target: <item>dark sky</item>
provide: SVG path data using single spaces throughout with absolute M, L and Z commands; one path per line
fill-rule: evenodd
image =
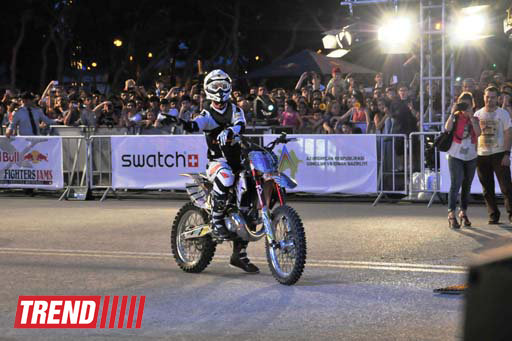
M 0 16 L 0 24 L 2 33 L 0 63 L 0 86 L 10 83 L 10 65 L 12 58 L 12 48 L 19 37 L 22 17 L 28 17 L 24 38 L 18 51 L 17 68 L 17 86 L 35 89 L 59 75 L 59 51 L 62 57 L 63 73 L 69 73 L 71 60 L 79 60 L 89 67 L 94 60 L 98 65 L 94 72 L 108 75 L 110 81 L 115 80 L 116 72 L 121 69 L 119 79 L 138 76 L 142 79 L 153 79 L 163 67 L 159 60 L 167 61 L 174 56 L 191 67 L 198 57 L 208 63 L 223 57 L 228 58 L 233 55 L 235 48 L 233 37 L 233 16 L 236 12 L 236 0 L 210 1 L 195 0 L 183 1 L 173 1 L 69 0 L 65 1 L 49 0 L 18 0 L 4 3 Z M 347 6 L 340 6 L 338 0 L 296 0 L 239 1 L 239 15 L 237 36 L 239 71 L 252 70 L 277 58 L 308 48 L 314 50 L 322 48 L 321 39 L 323 30 L 333 29 L 358 21 L 375 25 L 383 12 L 393 7 L 382 5 L 354 7 L 354 17 L 349 18 Z M 347 59 L 377 69 L 382 66 L 385 59 L 375 48 L 375 37 L 360 33 L 359 45 Z M 418 13 L 416 1 L 402 1 L 399 9 Z M 506 1 L 500 1 L 495 5 L 498 19 L 502 20 Z M 503 37 L 498 37 L 495 45 L 507 51 L 510 47 L 503 43 Z M 112 43 L 115 38 L 123 39 L 123 46 L 117 49 Z M 153 52 L 154 58 L 147 58 L 147 52 Z M 47 66 L 44 70 L 44 54 L 47 58 Z M 180 44 L 185 45 L 189 49 L 179 49 Z M 133 56 L 133 61 L 128 61 L 129 56 Z M 51 39 L 50 31 L 55 36 Z

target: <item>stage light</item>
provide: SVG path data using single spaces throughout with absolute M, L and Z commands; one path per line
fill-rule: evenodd
M 327 57 L 334 58 L 340 58 L 347 54 L 350 50 L 344 49 L 336 49 L 328 54 Z
M 453 44 L 462 44 L 464 43 L 483 39 L 491 36 L 488 29 L 490 25 L 488 21 L 487 11 L 488 5 L 482 6 L 474 6 L 461 9 L 452 24 L 450 35 Z
M 335 35 L 329 34 L 322 38 L 322 41 L 324 49 L 336 49 L 338 46 L 337 40 Z
M 402 54 L 407 53 L 410 51 L 414 34 L 414 29 L 410 18 L 404 17 L 387 17 L 384 21 L 380 28 L 378 30 L 378 39 L 380 43 L 381 49 L 384 53 L 393 54 Z

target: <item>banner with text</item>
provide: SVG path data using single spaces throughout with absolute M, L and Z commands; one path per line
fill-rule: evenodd
M 63 189 L 62 141 L 61 137 L 51 137 L 47 136 L 43 137 L 18 137 L 0 137 L 0 187 L 21 188 Z
M 185 184 L 191 180 L 179 175 L 183 173 L 196 173 L 205 172 L 207 162 L 207 148 L 205 139 L 203 135 L 177 135 L 173 136 L 111 136 L 112 162 L 112 188 L 141 189 L 185 189 Z
M 377 192 L 377 168 L 376 135 L 288 135 L 288 137 L 294 137 L 298 140 L 284 145 L 279 145 L 274 149 L 279 159 L 279 170 L 286 173 L 297 181 L 298 185 L 293 191 L 297 192 L 326 193 L 339 193 L 362 194 Z M 265 145 L 274 139 L 278 135 L 264 135 Z

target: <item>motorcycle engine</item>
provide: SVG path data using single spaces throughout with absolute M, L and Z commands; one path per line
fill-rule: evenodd
M 225 219 L 225 224 L 227 229 L 231 232 L 236 233 L 239 237 L 245 241 L 250 241 L 249 233 L 248 235 L 247 230 L 247 225 L 245 220 L 241 214 L 237 211 L 233 211 L 228 213 Z

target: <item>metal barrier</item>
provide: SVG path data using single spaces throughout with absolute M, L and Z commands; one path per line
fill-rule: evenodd
M 89 139 L 89 147 L 90 145 L 88 161 L 89 159 L 89 185 L 91 189 L 101 189 L 105 190 L 100 201 L 103 201 L 110 190 L 111 190 L 117 195 L 112 186 L 112 173 L 111 150 L 111 141 L 110 136 L 91 136 Z
M 383 196 L 389 194 L 402 195 L 407 196 L 408 173 L 407 160 L 408 141 L 406 134 L 376 134 L 377 142 L 378 174 L 378 195 L 376 199 L 373 203 L 373 207 L 378 203 Z
M 439 152 L 425 138 L 438 136 L 438 132 L 411 133 L 408 138 L 405 134 L 376 134 L 377 152 L 377 197 L 373 203 L 374 207 L 385 195 L 401 195 L 405 196 L 421 192 L 433 193 L 428 204 L 429 208 L 435 197 L 440 195 Z M 112 166 L 111 135 L 93 135 L 89 137 L 79 136 L 62 136 L 64 192 L 58 200 L 74 197 L 80 199 L 89 189 L 104 190 L 101 201 L 105 200 L 110 189 L 117 196 L 116 190 L 112 186 Z M 81 127 L 67 127 L 58 131 L 60 133 L 88 133 Z M 263 135 L 249 135 L 260 142 Z M 427 156 L 423 151 L 427 150 Z
M 432 193 L 428 206 L 430 208 L 436 196 L 442 202 L 444 202 L 440 194 L 440 171 L 439 152 L 433 145 L 433 139 L 441 133 L 439 132 L 414 132 L 409 135 L 409 170 L 410 176 L 409 195 L 416 193 Z M 429 137 L 431 141 L 424 141 Z M 417 136 L 417 142 L 414 141 Z
M 58 200 L 67 199 L 72 195 L 77 199 L 85 199 L 88 187 L 88 161 L 89 145 L 87 140 L 85 137 L 63 136 L 62 139 L 63 177 L 65 190 Z

